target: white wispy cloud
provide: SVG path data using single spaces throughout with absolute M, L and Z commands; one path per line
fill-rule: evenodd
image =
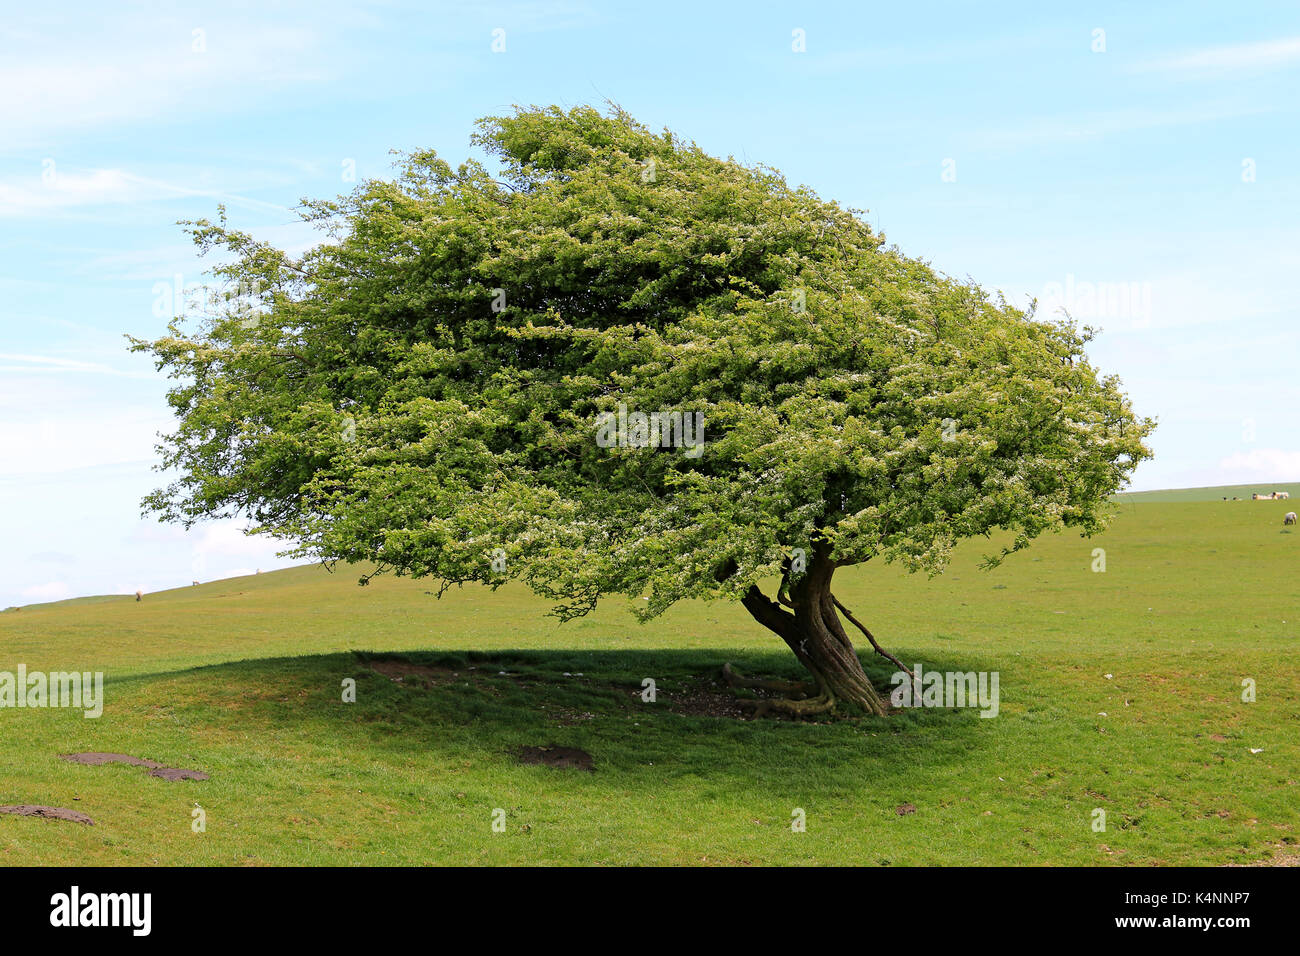
M 1218 466 L 1225 483 L 1241 483 L 1255 481 L 1291 482 L 1300 479 L 1300 452 L 1274 448 L 1261 448 L 1245 452 L 1239 452 L 1220 460 Z
M 72 596 L 72 591 L 67 583 L 59 581 L 53 581 L 44 584 L 25 587 L 19 593 L 24 597 L 39 603 L 58 601 L 66 599 Z
M 978 130 L 970 135 L 970 145 L 977 149 L 1012 149 L 1039 143 L 1066 143 L 1096 140 L 1110 136 L 1149 129 L 1205 124 L 1270 112 L 1267 106 L 1226 103 L 1212 103 L 1179 109 L 1162 110 L 1134 108 L 1059 116 L 1044 116 L 1027 119 L 1017 124 Z
M 227 204 L 283 214 L 293 214 L 287 207 L 219 189 L 184 186 L 153 178 L 136 175 L 120 169 L 101 169 L 66 172 L 60 170 L 56 164 L 48 175 L 30 177 L 0 183 L 0 217 L 47 216 L 53 212 L 84 207 L 166 200 L 184 197 L 201 197 Z
M 202 259 L 192 243 L 175 243 L 167 245 L 135 250 L 103 252 L 78 264 L 75 268 L 77 274 L 101 279 L 151 281 L 169 281 L 182 288 L 188 286 L 193 279 L 197 284 L 218 259 Z M 328 239 L 315 225 L 305 222 L 293 222 L 285 224 L 243 227 L 256 239 L 270 243 L 291 256 L 299 256 Z M 174 282 L 178 274 L 184 282 Z
M 1153 58 L 1136 63 L 1129 67 L 1130 72 L 1218 73 L 1228 71 L 1263 70 L 1281 68 L 1300 63 L 1300 36 L 1247 43 L 1219 46 Z
M 280 213 L 291 214 L 292 210 L 282 205 L 268 202 L 226 191 L 188 187 L 145 177 L 129 176 L 128 178 L 133 182 L 164 195 L 208 198 L 229 204 L 238 205 Z
M 0 362 L 21 364 L 0 364 L 0 372 L 44 374 L 75 373 L 101 374 L 134 378 L 154 378 L 158 376 L 141 372 L 117 369 L 105 364 L 50 356 L 8 353 L 0 353 Z
M 58 173 L 56 165 L 47 177 L 33 176 L 25 180 L 0 182 L 0 216 L 31 214 L 36 215 L 60 208 L 132 201 L 141 197 L 126 175 L 119 170 L 96 170 L 89 173 Z
M 45 475 L 107 465 L 134 463 L 150 463 L 156 460 L 157 433 L 171 429 L 172 421 L 155 408 L 121 408 L 87 407 L 74 414 L 39 409 L 29 413 L 10 408 L 3 410 L 4 419 L 0 421 L 0 445 L 6 452 L 0 459 L 0 477 Z
M 23 93 L 0 98 L 0 128 L 6 131 L 0 150 L 25 150 L 67 131 L 80 131 L 133 121 L 150 121 L 185 108 L 199 97 L 210 102 L 237 102 L 241 91 L 254 87 L 263 91 L 326 81 L 332 61 L 315 55 L 319 40 L 312 31 L 292 26 L 236 27 L 214 22 L 201 26 L 144 18 L 122 22 L 115 18 L 106 22 L 82 21 L 83 28 L 97 32 L 95 38 L 83 37 L 76 57 L 65 53 L 69 40 L 65 30 L 43 32 L 25 54 L 7 55 L 0 67 L 0 88 Z M 193 29 L 204 29 L 202 49 L 197 49 Z

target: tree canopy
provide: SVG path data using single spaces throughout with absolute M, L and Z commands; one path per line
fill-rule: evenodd
M 782 596 L 805 572 L 881 559 L 937 573 L 959 540 L 1006 530 L 1011 537 L 987 556 L 991 564 L 1049 530 L 1100 530 L 1112 495 L 1144 457 L 1152 421 L 1135 415 L 1116 378 L 1098 373 L 1084 352 L 1092 333 L 1065 317 L 1045 321 L 886 245 L 857 212 L 787 182 L 776 170 L 717 158 L 671 132 L 653 133 L 622 110 L 526 108 L 480 121 L 473 141 L 487 156 L 452 166 L 430 149 L 402 156 L 395 178 L 364 181 L 345 198 L 305 201 L 302 216 L 323 228 L 322 242 L 296 258 L 219 220 L 187 224 L 197 244 L 226 254 L 213 274 L 241 294 L 196 322 L 175 320 L 165 338 L 133 342 L 178 379 L 168 397 L 179 424 L 163 441 L 164 465 L 180 476 L 145 502 L 169 521 L 241 513 L 301 554 L 329 561 L 374 561 L 384 571 L 436 578 L 444 583 L 522 581 L 568 616 L 585 613 L 604 595 L 625 595 L 646 618 L 685 598 L 735 596 L 761 618 L 759 582 L 780 577 Z M 638 412 L 702 430 L 685 448 L 646 440 Z M 811 599 L 796 587 L 769 609 L 784 614 Z

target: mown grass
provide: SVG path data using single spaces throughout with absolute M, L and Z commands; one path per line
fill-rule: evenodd
M 1280 526 L 1288 503 L 1144 502 L 1122 499 L 1113 529 L 1094 539 L 1051 536 L 992 572 L 977 571 L 979 544 L 963 547 L 947 574 L 929 581 L 880 565 L 839 572 L 836 593 L 902 659 L 931 669 L 1000 672 L 1001 714 L 984 720 L 973 710 L 912 710 L 885 718 L 803 723 L 688 716 L 671 710 L 676 694 L 731 659 L 747 670 L 797 676 L 794 658 L 735 606 L 718 602 L 681 605 L 650 625 L 638 625 L 615 600 L 587 619 L 559 625 L 542 602 L 518 588 L 454 590 L 437 602 L 428 583 L 382 578 L 358 589 L 356 572 L 301 568 L 146 596 L 87 599 L 0 613 L 0 669 L 103 670 L 108 681 L 105 713 L 96 721 L 67 710 L 0 710 L 0 802 L 60 805 L 90 814 L 96 826 L 0 815 L 0 861 L 10 864 L 1217 864 L 1291 855 L 1300 804 L 1300 661 L 1296 577 L 1300 536 Z M 57 755 L 92 750 L 124 752 L 210 773 L 208 782 L 167 782 L 130 766 L 80 766 Z M 511 753 L 523 745 L 582 747 L 595 757 L 594 773 L 523 765 Z M 398 656 L 455 669 L 429 687 L 395 682 L 369 668 L 367 655 Z M 637 694 L 643 677 L 655 677 L 662 699 L 645 704 Z M 206 813 L 206 833 L 190 829 L 196 802 Z M 357 680 L 356 704 L 340 699 L 344 679 Z M 1106 573 L 1092 572 L 1094 547 L 1106 549 Z M 794 808 L 806 811 L 807 832 L 791 832 Z M 1256 681 L 1257 702 L 1240 699 L 1245 678 Z M 1091 829 L 1094 808 L 1107 811 L 1106 832 Z M 496 808 L 506 810 L 506 832 L 491 830 Z M 868 661 L 883 686 L 892 667 Z

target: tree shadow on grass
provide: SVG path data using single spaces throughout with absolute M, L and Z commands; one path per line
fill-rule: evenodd
M 584 750 L 594 758 L 594 774 L 520 766 L 520 772 L 549 774 L 545 779 L 556 787 L 585 786 L 578 778 L 626 787 L 664 787 L 695 778 L 716 792 L 760 789 L 775 793 L 850 792 L 887 783 L 914 768 L 921 753 L 928 769 L 966 762 L 988 743 L 992 724 L 973 709 L 910 709 L 883 717 L 835 718 L 818 722 L 710 716 L 682 711 L 677 702 L 703 690 L 729 696 L 719 677 L 727 660 L 748 672 L 797 679 L 801 669 L 787 654 L 720 650 L 361 652 L 245 661 L 129 678 L 151 696 L 166 695 L 191 729 L 209 726 L 231 733 L 297 735 L 312 741 L 337 741 L 376 760 L 402 765 L 415 761 L 489 763 L 514 768 L 521 748 L 557 745 Z M 876 686 L 887 694 L 892 664 L 863 661 Z M 963 669 L 955 662 L 921 660 L 926 669 Z M 348 680 L 355 681 L 355 703 L 343 701 Z M 656 701 L 648 701 L 646 678 L 654 680 Z M 159 679 L 170 686 L 147 690 Z

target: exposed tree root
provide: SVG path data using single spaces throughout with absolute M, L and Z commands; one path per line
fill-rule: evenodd
M 753 708 L 755 718 L 772 714 L 782 714 L 794 717 L 805 717 L 835 712 L 835 699 L 824 694 L 817 697 L 804 700 L 798 700 L 786 698 L 769 698 L 757 700 L 742 700 L 741 705 Z
M 788 695 L 783 697 L 739 700 L 741 705 L 752 709 L 754 717 L 762 717 L 774 714 L 780 714 L 793 717 L 804 717 L 835 712 L 836 698 L 825 692 L 812 696 L 818 689 L 816 683 L 809 681 L 793 681 L 745 677 L 728 663 L 723 665 L 723 679 L 732 689 L 760 689 Z
M 794 700 L 801 700 L 809 697 L 817 691 L 816 683 L 809 681 L 791 681 L 776 679 L 752 678 L 744 676 L 727 662 L 723 667 L 722 672 L 724 681 L 733 688 L 761 689 L 783 694 Z

